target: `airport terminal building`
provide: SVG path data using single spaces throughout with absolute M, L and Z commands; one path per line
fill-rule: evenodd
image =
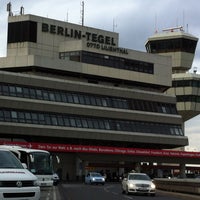
M 119 37 L 117 33 L 69 23 L 32 15 L 8 16 L 7 56 L 0 58 L 0 135 L 1 141 L 22 141 L 32 144 L 57 145 L 69 145 L 68 151 L 57 151 L 62 161 L 59 167 L 63 180 L 68 173 L 70 180 L 83 175 L 87 169 L 98 168 L 117 168 L 122 172 L 127 168 L 133 168 L 138 162 L 142 162 L 141 157 L 131 155 L 102 153 L 98 154 L 91 153 L 92 148 L 88 151 L 69 151 L 73 147 L 99 147 L 111 149 L 127 149 L 132 148 L 161 150 L 178 148 L 188 145 L 188 139 L 184 134 L 183 118 L 177 112 L 175 95 L 165 93 L 172 85 L 172 66 L 171 57 L 147 53 L 119 47 Z M 151 162 L 151 158 L 147 156 L 145 161 Z

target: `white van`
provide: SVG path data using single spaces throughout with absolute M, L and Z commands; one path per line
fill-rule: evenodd
M 37 177 L 30 172 L 26 169 L 25 169 L 21 163 L 9 150 L 1 149 L 0 150 L 0 200 L 39 200 L 40 198 L 40 187 L 38 186 Z

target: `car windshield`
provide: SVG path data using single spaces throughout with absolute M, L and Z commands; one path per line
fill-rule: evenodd
M 150 180 L 150 178 L 145 174 L 133 174 L 129 175 L 129 180 Z
M 23 167 L 19 160 L 10 152 L 8 151 L 4 151 L 0 150 L 0 168 L 3 169 L 13 168 L 14 169 L 23 169 Z
M 97 173 L 91 173 L 91 176 L 94 177 L 101 177 L 101 174 Z

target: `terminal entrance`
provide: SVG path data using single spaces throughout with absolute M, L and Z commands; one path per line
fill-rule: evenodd
M 0 144 L 11 145 L 16 145 L 28 148 L 46 150 L 54 154 L 59 156 L 61 161 L 59 165 L 57 163 L 54 167 L 54 170 L 58 172 L 62 180 L 82 180 L 83 176 L 90 171 L 97 171 L 104 174 L 109 181 L 116 181 L 120 179 L 124 174 L 133 170 L 137 172 L 143 172 L 148 174 L 151 178 L 160 177 L 170 177 L 175 176 L 184 177 L 188 174 L 194 173 L 199 174 L 200 168 L 200 152 L 189 152 L 183 151 L 165 150 L 149 149 L 127 148 L 116 147 L 98 146 L 75 145 L 69 144 L 61 144 L 39 143 L 16 142 L 8 141 L 0 141 Z

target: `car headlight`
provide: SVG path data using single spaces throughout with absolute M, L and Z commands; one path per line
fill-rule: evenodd
M 33 185 L 35 186 L 39 186 L 40 185 L 38 180 L 34 180 L 36 181 L 33 181 Z
M 105 181 L 105 178 L 102 178 L 102 181 Z
M 153 189 L 157 188 L 156 187 L 154 183 L 151 183 L 151 188 Z
M 134 188 L 135 186 L 135 184 L 131 183 L 128 184 L 128 185 L 130 188 Z
M 95 178 L 92 178 L 92 181 L 95 181 Z

